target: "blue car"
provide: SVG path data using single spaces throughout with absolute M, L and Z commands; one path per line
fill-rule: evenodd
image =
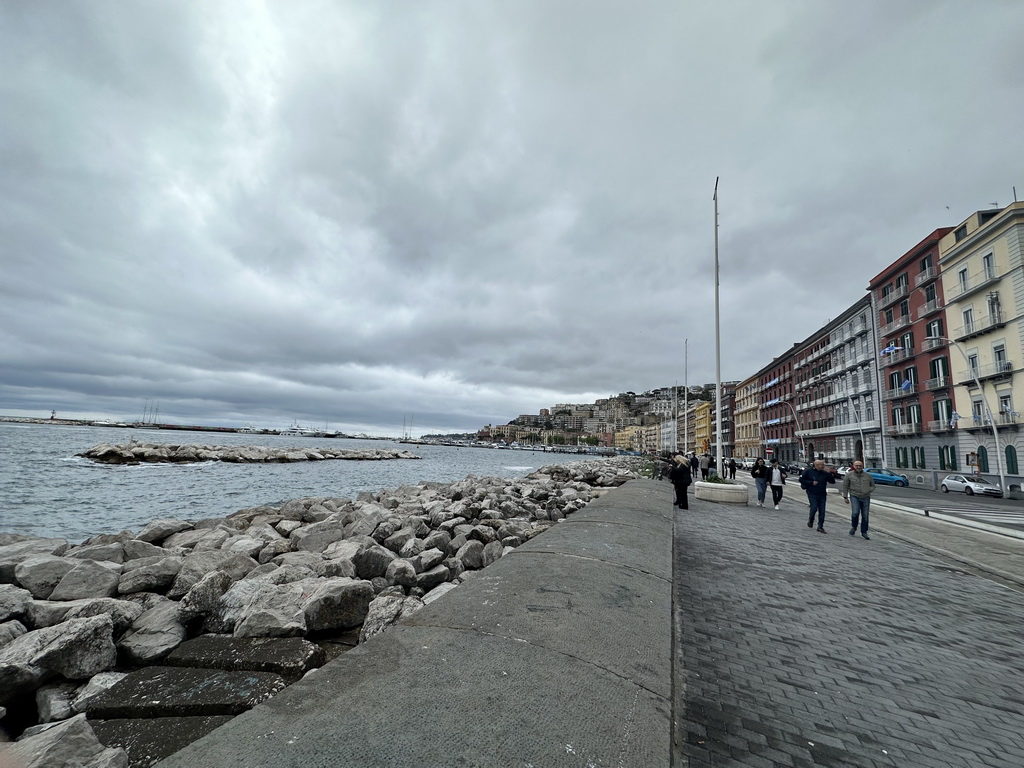
M 874 480 L 876 484 L 883 485 L 892 485 L 898 487 L 905 487 L 909 484 L 905 475 L 898 474 L 886 469 L 872 468 L 866 468 L 864 471 L 870 475 Z

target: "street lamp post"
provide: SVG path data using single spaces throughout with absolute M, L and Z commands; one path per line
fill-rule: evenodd
M 716 433 L 719 439 L 719 444 L 716 459 L 716 464 L 719 477 L 723 475 L 724 466 L 721 448 L 721 411 L 722 407 L 721 362 L 720 327 L 719 292 L 719 259 L 718 206 L 717 190 L 719 178 L 716 177 L 714 193 L 714 288 L 716 369 Z
M 795 424 L 797 431 L 797 437 L 800 443 L 801 449 L 801 454 L 804 460 L 808 459 L 806 452 L 806 447 L 804 439 L 800 433 L 803 432 L 803 429 L 796 411 L 793 405 L 787 401 L 779 399 L 779 402 L 787 406 L 791 411 L 794 417 Z
M 977 374 L 977 370 L 971 364 L 964 350 L 958 342 L 943 336 L 931 337 L 940 339 L 957 348 L 961 355 L 980 393 L 992 431 L 995 443 L 996 462 L 1000 481 L 1000 487 L 1004 495 L 1008 492 L 1002 461 L 1002 449 L 998 433 L 998 429 L 992 410 Z

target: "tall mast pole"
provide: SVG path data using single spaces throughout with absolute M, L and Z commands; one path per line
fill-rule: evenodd
M 684 339 L 684 411 L 683 415 L 684 423 L 684 453 L 688 448 L 689 444 L 688 425 L 688 339 Z
M 724 476 L 724 467 L 721 417 L 722 412 L 721 358 L 720 335 L 719 271 L 719 242 L 718 203 L 717 192 L 719 177 L 716 177 L 714 193 L 714 277 L 715 299 L 714 304 L 715 312 L 716 380 L 716 416 L 715 420 L 716 448 L 716 463 L 719 477 Z

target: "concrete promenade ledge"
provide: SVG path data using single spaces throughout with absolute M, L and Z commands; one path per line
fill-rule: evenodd
M 638 480 L 614 490 L 472 577 L 404 622 L 362 644 L 159 764 L 163 768 L 399 766 L 667 766 L 671 759 L 672 506 L 664 484 Z
M 404 622 L 354 649 L 159 764 L 163 768 L 394 766 L 566 767 L 615 766 L 864 766 L 935 767 L 1024 766 L 1024 661 L 1020 641 L 1024 618 L 1024 594 L 938 553 L 971 550 L 974 559 L 998 548 L 1001 568 L 1020 561 L 1024 541 L 1008 538 L 994 545 L 971 528 L 905 516 L 927 527 L 928 549 L 910 543 L 896 513 L 866 541 L 849 535 L 848 506 L 830 496 L 825 536 L 808 527 L 804 494 L 791 488 L 780 510 L 690 501 L 690 510 L 675 512 L 669 483 L 632 480 L 480 572 Z

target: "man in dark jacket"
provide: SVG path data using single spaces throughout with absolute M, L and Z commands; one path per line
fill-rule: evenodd
M 681 509 L 688 509 L 688 503 L 687 490 L 692 481 L 692 477 L 689 463 L 685 456 L 679 455 L 676 458 L 676 465 L 671 471 L 669 475 L 670 480 L 673 484 L 676 496 L 675 506 Z
M 827 491 L 827 485 L 835 483 L 835 476 L 825 470 L 824 460 L 816 460 L 811 467 L 807 468 L 801 476 L 800 481 L 801 486 L 807 493 L 809 504 L 809 512 L 808 527 L 814 527 L 814 521 L 816 512 L 818 517 L 817 529 L 818 533 L 826 533 L 824 525 Z

